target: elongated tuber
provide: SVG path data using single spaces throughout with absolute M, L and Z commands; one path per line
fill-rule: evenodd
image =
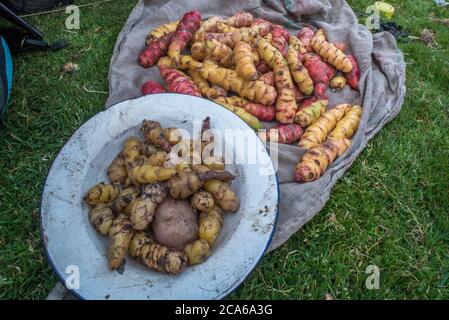
M 100 234 L 104 235 L 108 235 L 110 229 L 112 225 L 113 218 L 114 218 L 112 210 L 107 206 L 102 203 L 95 206 L 95 207 L 90 210 L 89 217 L 90 222 Z
M 107 184 L 103 182 L 94 186 L 89 190 L 84 198 L 87 204 L 91 205 L 95 205 L 103 203 L 108 203 L 115 200 L 119 194 L 119 188 L 115 185 Z
M 271 32 L 272 36 L 271 44 L 276 48 L 277 48 L 284 58 L 285 57 L 286 57 L 288 49 L 288 42 L 290 35 L 287 30 L 280 26 L 276 25 L 272 30 Z
M 335 129 L 330 132 L 329 136 L 337 138 L 345 138 L 349 139 L 354 135 L 358 127 L 361 118 L 362 110 L 360 106 L 354 105 L 336 125 Z
M 360 71 L 359 66 L 353 55 L 348 55 L 347 57 L 350 61 L 353 67 L 351 71 L 349 73 L 345 73 L 344 76 L 346 79 L 348 84 L 352 89 L 357 90 L 358 90 L 358 84 L 360 75 Z
M 258 35 L 258 31 L 251 28 L 241 28 L 234 32 L 216 33 L 205 33 L 201 36 L 200 40 L 202 41 L 215 39 L 221 43 L 223 43 L 229 47 L 234 48 L 237 43 L 241 41 L 248 43 Z
M 252 53 L 252 49 L 250 45 L 241 41 L 236 44 L 234 48 L 234 58 L 236 66 L 236 71 L 240 77 L 247 81 L 253 81 L 258 79 L 258 73 L 254 64 Z
M 171 22 L 159 26 L 155 28 L 150 32 L 149 33 L 147 39 L 147 43 L 151 41 L 154 41 L 154 39 L 160 38 L 170 33 L 171 33 L 175 32 L 179 23 L 179 20 Z
M 120 214 L 114 219 L 111 227 L 109 231 L 110 243 L 108 249 L 108 260 L 109 268 L 112 270 L 119 268 L 122 264 L 130 242 L 133 237 L 134 233 L 132 226 L 127 216 L 123 214 Z
M 299 125 L 295 124 L 280 124 L 266 131 L 265 135 L 261 137 L 266 141 L 270 141 L 279 143 L 284 144 L 291 144 L 294 142 L 299 140 L 303 133 L 302 129 Z
M 275 115 L 276 111 L 274 106 L 272 105 L 269 106 L 258 103 L 251 102 L 244 98 L 237 96 L 233 96 L 231 97 L 218 97 L 215 101 L 222 105 L 225 104 L 244 109 L 249 113 L 254 116 L 258 119 L 262 121 L 272 121 L 275 119 Z M 256 129 L 262 125 L 255 122 L 250 125 Z M 254 122 L 248 118 L 248 119 L 247 120 L 243 119 L 249 124 Z
M 215 99 L 216 102 L 220 104 L 223 103 L 229 104 L 234 106 L 237 107 L 244 108 L 247 103 L 249 103 L 250 102 L 246 99 L 239 96 L 226 96 L 228 97 L 222 96 L 224 97 L 219 97 Z
M 132 256 L 138 259 L 147 266 L 147 267 L 159 272 L 164 272 L 168 274 L 178 274 L 183 271 L 187 263 L 187 259 L 183 252 L 165 247 L 154 242 L 148 236 L 142 232 L 138 232 L 132 239 L 130 246 L 130 252 Z
M 327 41 L 323 30 L 321 29 L 316 32 L 314 36 L 310 42 L 310 44 L 316 52 L 322 56 L 325 61 L 329 63 L 337 69 L 342 71 L 346 73 L 352 71 L 352 65 L 350 60 L 346 56 L 343 52 L 338 49 L 331 43 Z
M 266 122 L 274 121 L 276 117 L 276 109 L 274 105 L 262 105 L 264 104 L 248 102 L 244 107 L 245 111 L 246 111 L 262 121 L 268 121 Z
M 161 76 L 166 84 L 167 84 L 167 88 L 170 92 L 186 94 L 201 97 L 201 93 L 199 89 L 191 79 L 183 72 L 179 70 L 173 68 L 169 68 L 164 66 L 159 67 Z
M 282 123 L 293 123 L 294 118 L 297 107 L 293 82 L 287 63 L 279 51 L 263 38 L 259 37 L 255 39 L 254 44 L 257 49 L 259 54 L 266 62 L 266 63 L 272 67 L 275 77 L 275 81 L 278 94 L 276 101 L 276 120 Z
M 172 40 L 174 33 L 170 33 L 168 34 L 156 39 L 152 39 L 148 44 L 146 48 L 141 52 L 138 58 L 138 61 L 140 65 L 146 68 L 150 67 L 156 64 L 160 58 L 166 54 L 168 50 L 171 39 Z
M 141 250 L 141 261 L 148 267 L 152 269 L 160 272 L 164 272 L 168 274 L 178 274 L 183 271 L 187 263 L 187 259 L 183 252 L 165 247 L 156 243 L 144 245 Z
M 225 96 L 227 95 L 227 91 L 221 87 L 216 85 L 211 86 L 207 80 L 203 78 L 199 72 L 191 69 L 190 68 L 187 72 L 193 81 L 199 89 L 201 91 L 202 95 L 208 98 L 209 99 L 213 99 L 218 97 Z
M 329 81 L 333 78 L 335 74 L 335 70 L 330 66 L 322 60 L 320 56 L 316 54 L 309 54 L 311 53 L 305 55 L 305 61 L 304 65 L 306 68 L 312 80 L 314 85 L 322 82 L 325 86 L 329 86 Z
M 325 141 L 327 136 L 335 127 L 338 121 L 340 121 L 346 113 L 352 106 L 348 104 L 340 104 L 327 111 L 317 120 L 306 129 L 298 145 L 300 147 L 304 148 L 309 149 L 320 144 Z
M 278 61 L 273 68 L 275 75 L 276 86 L 278 89 L 278 96 L 276 102 L 276 120 L 279 122 L 284 124 L 293 122 L 294 118 L 297 108 L 296 99 L 293 82 L 289 71 L 285 61 Z
M 291 72 L 292 77 L 298 86 L 299 90 L 306 95 L 312 95 L 314 87 L 313 86 L 313 82 L 307 70 L 301 62 L 299 58 L 298 53 L 291 45 L 288 49 L 287 57 L 287 61 Z
M 351 141 L 349 139 L 341 138 L 330 138 L 322 144 L 316 146 L 309 150 L 302 158 L 295 168 L 294 180 L 298 182 L 309 182 L 318 179 L 326 170 L 331 163 L 345 152 L 350 145 Z
M 141 90 L 142 94 L 144 95 L 160 93 L 166 92 L 166 91 L 163 86 L 159 83 L 151 80 L 149 80 L 142 85 Z
M 199 29 L 201 21 L 201 15 L 198 10 L 194 10 L 187 13 L 183 16 L 178 25 L 176 30 L 173 35 L 168 48 L 167 54 L 173 61 L 176 67 L 178 65 L 180 56 L 182 51 L 184 50 L 196 31 Z
M 263 128 L 263 125 L 259 122 L 258 118 L 254 116 L 243 108 L 237 107 L 228 103 L 220 102 L 216 100 L 216 102 L 230 111 L 234 113 L 238 116 L 244 121 L 252 128 L 257 130 Z

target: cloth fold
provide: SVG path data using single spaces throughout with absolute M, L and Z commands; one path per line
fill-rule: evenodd
M 143 49 L 147 33 L 153 28 L 166 22 L 176 20 L 186 12 L 195 9 L 200 10 L 204 18 L 216 15 L 229 16 L 238 11 L 247 11 L 258 17 L 262 17 L 284 26 L 295 35 L 304 24 L 310 24 L 324 29 L 330 42 L 343 42 L 347 44 L 348 51 L 354 54 L 360 66 L 361 71 L 359 92 L 347 88 L 337 93 L 329 92 L 329 107 L 343 102 L 363 105 L 363 113 L 359 128 L 348 151 L 341 157 L 337 159 L 322 177 L 316 181 L 303 184 L 293 182 L 292 177 L 293 169 L 304 150 L 292 145 L 281 145 L 279 149 L 279 164 L 278 173 L 281 195 L 279 221 L 269 250 L 273 250 L 285 241 L 320 211 L 329 198 L 331 190 L 337 181 L 351 165 L 370 139 L 389 121 L 399 113 L 405 94 L 405 67 L 404 58 L 391 34 L 385 32 L 372 35 L 368 29 L 358 23 L 357 18 L 347 3 L 342 0 L 287 0 L 283 1 L 267 0 L 228 1 L 222 0 L 163 0 L 149 1 L 140 0 L 133 10 L 118 37 L 111 60 L 109 75 L 110 94 L 105 107 L 107 107 L 128 99 L 139 97 L 142 84 L 148 80 L 161 81 L 157 68 L 145 69 L 137 64 L 138 53 Z

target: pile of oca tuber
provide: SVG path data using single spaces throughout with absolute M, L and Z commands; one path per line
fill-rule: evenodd
M 90 188 L 84 197 L 84 201 L 90 206 L 89 219 L 93 227 L 101 234 L 110 238 L 107 255 L 110 270 L 121 269 L 124 265 L 126 253 L 153 270 L 170 274 L 179 274 L 187 266 L 201 263 L 210 255 L 224 223 L 223 215 L 227 212 L 237 212 L 241 201 L 231 188 L 231 184 L 235 177 L 225 169 L 221 162 L 202 161 L 201 157 L 199 162 L 179 161 L 179 153 L 185 153 L 189 157 L 199 156 L 193 147 L 194 143 L 198 143 L 201 150 L 209 145 L 203 140 L 180 139 L 176 128 L 162 128 L 159 122 L 145 119 L 140 130 L 144 138 L 129 137 L 125 142 L 122 150 L 109 165 L 107 172 L 109 183 L 102 182 Z M 203 122 L 201 133 L 210 128 L 210 120 L 208 116 Z
M 358 90 L 360 70 L 354 55 L 346 53 L 347 47 L 345 43 L 329 41 L 324 30 L 309 25 L 302 28 L 294 35 L 283 27 L 265 19 L 255 17 L 247 12 L 238 12 L 230 17 L 213 16 L 203 20 L 199 11 L 195 10 L 186 13 L 176 21 L 168 22 L 150 31 L 145 41 L 145 45 L 137 60 L 143 68 L 158 67 L 166 88 L 150 79 L 141 86 L 142 95 L 160 93 L 165 91 L 204 97 L 214 101 L 234 113 L 255 130 L 271 128 L 261 134 L 262 139 L 271 143 L 294 144 L 299 141 L 299 146 L 309 150 L 308 154 L 317 152 L 311 148 L 323 147 L 327 137 L 350 140 L 351 137 L 333 137 L 330 130 L 334 122 L 324 122 L 323 117 L 327 119 L 329 111 L 338 107 L 329 105 L 327 91 Z M 293 176 L 297 182 L 306 182 L 314 180 L 321 176 L 330 164 L 343 153 L 333 151 L 326 159 L 326 165 L 321 161 L 320 169 L 313 169 L 313 175 L 309 172 L 305 173 L 305 165 L 298 166 Z M 350 123 L 351 128 L 357 130 L 359 118 Z M 318 139 L 312 135 L 318 126 L 321 131 Z M 346 124 L 340 124 L 338 132 L 348 128 Z M 343 144 L 338 144 L 340 152 L 347 141 Z

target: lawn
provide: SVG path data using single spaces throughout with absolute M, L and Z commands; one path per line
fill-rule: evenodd
M 408 1 L 390 1 L 396 8 L 396 21 L 418 38 L 422 28 L 435 30 L 438 46 L 430 47 L 416 40 L 401 41 L 399 45 L 407 62 L 407 95 L 401 113 L 372 140 L 348 172 L 337 184 L 326 207 L 308 224 L 279 249 L 267 255 L 249 278 L 229 298 L 236 299 L 322 299 L 330 296 L 336 299 L 449 299 L 449 291 L 449 147 L 449 27 L 428 19 L 431 12 L 437 17 L 449 18 L 449 8 L 438 8 L 432 0 Z M 39 202 L 45 178 L 53 159 L 74 130 L 104 107 L 108 89 L 108 67 L 115 40 L 133 5 L 133 1 L 122 0 L 81 9 L 81 30 L 65 31 L 66 14 L 62 12 L 26 18 L 40 28 L 51 41 L 66 37 L 70 42 L 70 48 L 55 52 L 33 52 L 16 56 L 14 60 L 15 73 L 12 102 L 0 125 L 0 299 L 44 299 L 57 281 L 44 255 L 39 236 Z M 365 285 L 366 269 L 371 264 L 380 268 L 380 289 L 369 290 Z M 73 75 L 61 75 L 60 67 L 70 61 L 78 63 L 80 68 Z M 360 13 L 372 2 L 360 0 L 348 2 Z M 76 1 L 79 5 L 92 1 Z

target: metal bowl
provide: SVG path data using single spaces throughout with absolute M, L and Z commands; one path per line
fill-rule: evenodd
M 254 164 L 231 164 L 226 167 L 237 176 L 232 186 L 242 201 L 238 212 L 225 214 L 223 229 L 212 250 L 212 255 L 202 264 L 186 268 L 184 272 L 176 276 L 154 272 L 127 256 L 124 273 L 108 270 L 106 253 L 109 239 L 98 234 L 90 224 L 88 218 L 88 206 L 82 201 L 82 197 L 90 187 L 101 181 L 107 181 L 106 168 L 121 149 L 126 138 L 137 135 L 143 119 L 158 120 L 163 127 L 174 126 L 190 130 L 194 121 L 200 121 L 209 115 L 213 128 L 222 132 L 226 129 L 238 129 L 250 135 L 256 135 L 243 121 L 231 112 L 209 100 L 180 94 L 156 94 L 120 103 L 96 115 L 79 128 L 62 149 L 54 161 L 47 178 L 42 196 L 41 209 L 41 233 L 49 261 L 58 277 L 77 297 L 85 299 L 218 299 L 223 298 L 239 286 L 255 267 L 271 241 L 277 218 L 279 193 L 277 180 L 271 160 L 260 139 L 244 148 L 237 147 L 232 150 L 237 157 L 245 156 L 258 150 L 258 162 Z M 264 175 L 260 170 L 264 163 Z M 232 143 L 225 138 L 224 143 Z

